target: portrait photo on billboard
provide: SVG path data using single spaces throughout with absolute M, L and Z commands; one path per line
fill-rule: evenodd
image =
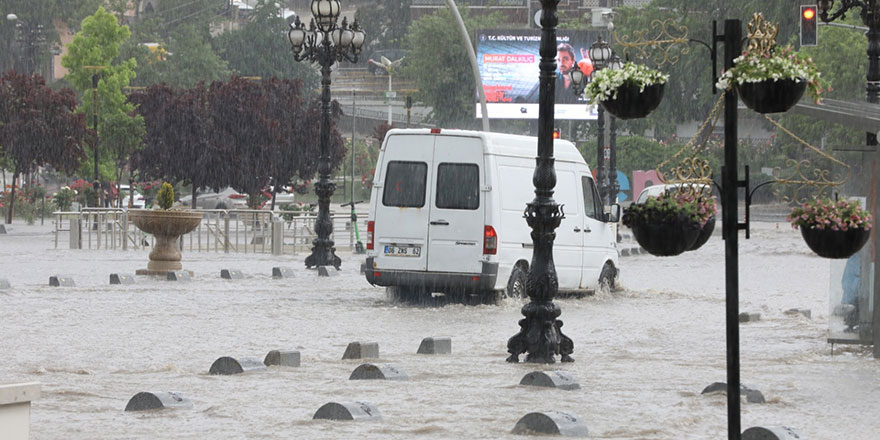
M 477 58 L 490 118 L 501 118 L 532 119 L 537 118 L 537 108 L 539 97 L 540 29 L 515 29 L 507 30 L 489 29 L 477 31 Z M 598 39 L 599 31 L 574 31 L 558 30 L 557 35 L 557 65 L 555 91 L 555 111 L 557 119 L 595 119 L 595 108 L 581 96 L 573 94 L 569 72 L 576 64 L 587 77 L 593 70 L 593 64 L 589 56 L 589 48 Z M 480 109 L 478 104 L 477 109 L 479 118 Z

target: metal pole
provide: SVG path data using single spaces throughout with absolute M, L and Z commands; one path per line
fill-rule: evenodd
M 393 125 L 392 105 L 391 103 L 392 81 L 392 75 L 390 69 L 388 72 L 388 95 L 385 97 L 388 102 L 388 125 Z
M 597 186 L 601 200 L 606 200 L 607 189 L 606 182 L 606 178 L 604 158 L 605 134 L 605 111 L 601 104 L 599 104 L 598 109 L 597 126 L 598 130 L 597 139 L 597 159 L 596 176 Z
M 351 149 L 351 193 L 350 200 L 353 204 L 354 197 L 355 185 L 355 139 L 356 133 L 355 129 L 356 123 L 356 115 L 355 111 L 356 107 L 356 92 L 352 89 L 352 126 Z
M 94 142 L 93 146 L 94 154 L 94 182 L 93 184 L 95 192 L 95 207 L 99 207 L 100 201 L 99 195 L 100 189 L 98 159 L 99 161 L 98 144 L 99 139 L 98 134 L 98 97 L 97 93 L 98 85 L 98 77 L 97 73 L 92 74 L 93 96 L 93 118 Z
M 737 203 L 738 185 L 737 153 L 738 121 L 737 109 L 738 99 L 736 90 L 732 89 L 725 92 L 724 125 L 724 167 L 722 171 L 722 224 L 725 242 L 726 315 L 727 369 L 728 435 L 729 440 L 739 440 L 741 431 L 740 418 L 740 383 L 738 297 L 738 207 Z M 733 59 L 741 53 L 742 41 L 741 20 L 729 19 L 725 21 L 724 36 L 724 70 L 733 68 Z
M 616 126 L 617 118 L 610 114 L 609 118 L 610 122 L 609 143 L 609 171 L 608 176 L 609 180 L 608 201 L 608 205 L 613 204 L 618 202 L 619 184 L 618 185 L 616 162 Z
M 330 180 L 331 167 L 329 153 L 330 129 L 330 119 L 331 115 L 330 102 L 331 67 L 335 61 L 335 49 L 330 43 L 329 32 L 325 32 L 319 50 L 317 61 L 321 66 L 322 82 L 322 89 L 321 96 L 322 110 L 320 142 L 320 156 L 318 166 L 319 179 L 315 186 L 315 191 L 318 196 L 319 210 L 315 228 L 317 236 L 313 241 L 312 253 L 304 260 L 307 268 L 322 266 L 333 266 L 338 270 L 341 265 L 341 259 L 335 255 L 334 241 L 330 237 L 333 227 L 329 212 L 330 199 L 336 188 L 335 183 Z
M 870 7 L 873 13 L 863 15 L 865 23 L 869 28 L 865 35 L 868 40 L 867 52 L 868 62 L 866 76 L 866 102 L 871 103 L 880 103 L 880 17 L 875 10 L 876 2 L 870 4 L 863 7 Z M 872 252 L 874 264 L 874 272 L 872 326 L 873 353 L 875 358 L 880 358 L 880 305 L 880 266 L 877 256 L 880 245 L 880 234 L 874 229 L 872 240 Z M 875 150 L 873 171 L 872 176 L 876 179 L 880 162 L 880 149 L 875 132 L 866 132 L 866 145 L 873 146 Z M 877 196 L 876 185 L 872 191 L 874 196 L 873 204 L 874 208 L 873 213 L 875 227 L 880 217 L 880 209 L 877 205 L 880 200 Z
M 533 253 L 528 275 L 527 290 L 530 300 L 521 310 L 525 318 L 519 321 L 520 331 L 508 340 L 508 362 L 519 362 L 519 354 L 526 353 L 526 362 L 554 363 L 556 354 L 560 354 L 562 362 L 572 362 L 573 341 L 561 332 L 562 321 L 557 319 L 561 314 L 561 309 L 553 300 L 558 290 L 558 282 L 552 255 L 555 231 L 564 217 L 560 207 L 552 197 L 556 183 L 553 137 L 556 69 L 556 28 L 558 21 L 556 10 L 559 0 L 542 0 L 539 90 L 539 111 L 536 168 L 533 177 L 535 197 L 527 206 L 525 212 L 526 221 L 532 229 Z
M 482 127 L 483 131 L 490 131 L 486 99 L 477 62 L 476 55 L 468 31 L 458 10 L 454 0 L 446 0 L 447 4 L 451 11 L 458 25 L 461 36 L 468 53 L 478 94 L 480 100 L 482 116 Z

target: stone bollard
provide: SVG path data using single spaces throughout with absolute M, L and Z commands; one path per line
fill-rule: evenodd
M 301 355 L 299 351 L 291 350 L 272 350 L 265 356 L 263 363 L 267 366 L 274 365 L 292 367 L 299 367 L 301 364 Z
M 237 270 L 222 269 L 220 275 L 221 279 L 228 279 L 232 280 L 235 279 L 242 279 L 245 277 L 241 271 Z
M 405 372 L 391 365 L 387 364 L 379 365 L 366 363 L 359 366 L 353 371 L 348 380 L 408 380 L 408 377 Z
M 801 315 L 807 318 L 807 319 L 811 319 L 811 311 L 810 309 L 800 308 L 794 308 L 786 311 L 785 310 L 785 314 L 790 315 Z
M 50 276 L 49 285 L 53 287 L 75 287 L 75 281 L 70 277 L 59 276 Z
M 118 274 L 110 274 L 109 279 L 109 283 L 112 285 L 130 285 L 135 284 L 134 276 L 130 275 Z
M 368 402 L 359 401 L 353 402 L 330 402 L 319 408 L 312 419 L 345 420 L 363 421 L 370 420 L 381 420 L 381 415 L 378 408 Z
M 556 411 L 546 411 L 544 412 L 535 412 L 527 414 L 518 421 L 512 431 L 513 434 L 528 435 L 560 435 L 568 437 L 584 437 L 588 436 L 588 429 L 578 417 L 568 413 Z
M 556 388 L 564 390 L 575 390 L 581 388 L 574 377 L 568 372 L 557 370 L 547 372 L 541 371 L 536 371 L 529 373 L 522 378 L 520 385 Z
M 70 219 L 69 226 L 69 249 L 82 249 L 82 239 L 81 220 L 78 218 Z
M 272 221 L 272 230 L 271 234 L 272 238 L 271 249 L 272 255 L 283 255 L 284 235 L 284 220 L 276 216 Z
M 330 266 L 317 266 L 317 273 L 319 277 L 335 277 L 339 275 L 339 270 L 334 269 Z
M 747 403 L 765 403 L 765 399 L 763 395 L 760 391 L 741 384 L 740 389 L 740 394 L 741 396 L 745 395 Z M 724 382 L 714 382 L 702 390 L 701 394 L 724 393 L 726 394 L 727 390 L 727 384 Z
M 4 224 L 0 224 L 0 234 L 6 234 L 10 231 L 12 229 Z
M 422 340 L 417 352 L 417 354 L 451 354 L 452 350 L 451 345 L 451 337 L 439 337 L 435 338 L 427 337 Z
M 126 406 L 124 411 L 137 411 L 169 408 L 178 409 L 188 409 L 193 407 L 192 401 L 177 392 L 139 392 L 131 398 Z
M 253 357 L 242 357 L 237 359 L 232 357 L 228 357 L 224 356 L 217 359 L 211 366 L 209 372 L 212 375 L 230 375 L 262 370 L 266 370 L 266 366 L 260 359 Z
M 740 323 L 747 322 L 754 322 L 760 320 L 761 314 L 756 312 L 743 312 L 741 313 L 740 313 L 738 318 Z
M 377 342 L 350 342 L 348 345 L 343 355 L 342 359 L 352 359 L 375 358 L 379 358 L 379 347 Z
M 8 289 L 11 288 L 11 285 L 8 280 L 4 279 L 0 279 L 0 290 Z
M 282 267 L 272 267 L 272 278 L 274 279 L 295 278 L 295 273 L 292 268 Z
M 790 427 L 784 426 L 769 426 L 765 427 L 751 427 L 742 433 L 741 440 L 791 440 L 802 439 L 803 437 Z
M 174 281 L 187 282 L 192 281 L 192 274 L 187 271 L 168 271 L 166 277 L 168 281 Z

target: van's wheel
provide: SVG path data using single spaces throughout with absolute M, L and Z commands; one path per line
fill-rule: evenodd
M 611 263 L 606 263 L 603 268 L 600 274 L 599 281 L 599 289 L 609 291 L 613 291 L 615 287 L 616 270 Z
M 215 207 L 214 209 L 221 210 L 226 210 L 227 208 L 227 207 L 224 202 L 219 202 Z
M 512 271 L 507 285 L 506 292 L 507 296 L 513 298 L 523 298 L 527 296 L 526 288 L 527 278 L 527 272 L 520 266 L 515 266 Z
M 391 302 L 408 303 L 418 303 L 424 301 L 426 292 L 425 289 L 407 286 L 388 286 L 386 289 L 386 294 Z

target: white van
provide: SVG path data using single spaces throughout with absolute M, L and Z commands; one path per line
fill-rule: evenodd
M 393 129 L 388 132 L 379 153 L 371 196 L 368 220 L 366 278 L 373 285 L 392 287 L 398 295 L 411 298 L 432 292 L 488 295 L 505 289 L 510 296 L 524 295 L 526 276 L 533 252 L 531 229 L 524 218 L 525 205 L 535 198 L 532 180 L 536 164 L 537 138 L 485 132 L 439 129 Z M 614 204 L 609 215 L 605 213 L 591 173 L 583 158 L 571 142 L 557 139 L 554 144 L 556 182 L 554 200 L 561 205 L 565 216 L 557 230 L 553 250 L 560 292 L 592 292 L 603 282 L 613 286 L 618 276 L 618 253 L 613 225 L 619 218 L 620 208 Z

